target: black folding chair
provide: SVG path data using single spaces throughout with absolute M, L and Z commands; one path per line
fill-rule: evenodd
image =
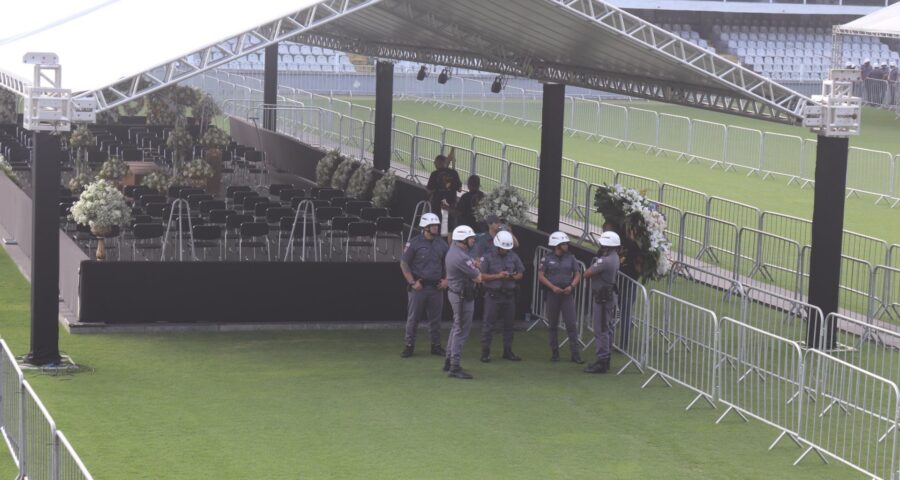
M 269 231 L 268 224 L 260 222 L 252 222 L 248 223 L 244 223 L 240 226 L 239 233 L 239 240 L 238 249 L 239 261 L 243 261 L 243 247 L 249 247 L 254 249 L 254 260 L 256 260 L 256 253 L 258 249 L 265 247 L 267 254 L 267 260 L 271 261 L 270 242 L 268 237 Z
M 349 202 L 345 205 L 344 210 L 347 215 L 356 216 L 360 216 L 361 210 L 364 208 L 371 208 L 373 204 L 369 201 L 354 200 Z
M 220 200 L 208 200 L 199 202 L 199 210 L 201 215 L 208 217 L 211 211 L 216 210 L 222 210 L 226 209 L 225 201 Z
M 355 222 L 349 224 L 345 246 L 345 261 L 349 261 L 350 257 L 350 249 L 356 247 L 371 247 L 373 261 L 377 261 L 376 236 L 376 227 L 374 223 L 368 222 Z
M 204 260 L 206 260 L 206 253 L 208 249 L 217 248 L 219 253 L 218 258 L 221 262 L 223 258 L 222 235 L 222 227 L 218 225 L 195 225 L 193 228 L 193 246 L 195 253 L 199 248 L 203 253 Z
M 227 254 L 228 242 L 229 235 L 237 236 L 239 233 L 240 226 L 245 223 L 252 223 L 254 219 L 253 219 L 252 215 L 244 214 L 234 213 L 227 216 L 225 222 L 225 230 L 224 234 L 226 254 Z
M 387 208 L 363 208 L 360 213 L 360 219 L 364 221 L 371 222 L 375 222 L 378 218 L 390 216 Z
M 162 251 L 163 244 L 164 230 L 163 225 L 159 223 L 137 223 L 132 226 L 132 256 L 133 260 L 138 260 L 137 251 L 150 251 L 157 250 Z M 150 260 L 150 257 L 144 256 L 145 260 Z
M 387 239 L 386 243 L 392 240 L 397 240 L 396 244 L 399 247 L 395 249 L 390 249 L 393 258 L 396 259 L 401 255 L 396 252 L 402 252 L 404 243 L 403 234 L 405 227 L 403 218 L 399 217 L 381 217 L 376 219 L 375 223 L 376 227 L 376 239 Z M 386 252 L 389 250 L 386 248 Z

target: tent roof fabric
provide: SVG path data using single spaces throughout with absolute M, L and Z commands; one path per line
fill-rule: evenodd
M 100 110 L 114 106 L 288 38 L 370 56 L 479 69 L 483 71 L 569 84 L 785 123 L 799 124 L 811 100 L 754 72 L 691 43 L 600 0 L 269 0 L 233 7 L 219 0 L 48 0 L 41 3 L 41 11 L 51 12 L 37 22 L 34 11 L 18 1 L 4 7 L 4 23 L 17 26 L 0 40 L 0 86 L 30 85 L 33 68 L 22 63 L 24 52 L 54 52 L 60 57 L 64 88 L 72 89 L 76 97 L 97 97 Z
M 900 3 L 896 3 L 892 5 L 878 10 L 870 14 L 843 25 L 839 26 L 834 29 L 834 33 L 839 34 L 845 34 L 875 36 L 886 38 L 900 38 Z

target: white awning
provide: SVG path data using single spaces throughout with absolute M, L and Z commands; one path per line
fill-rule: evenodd
M 896 3 L 892 5 L 843 25 L 834 28 L 834 34 L 840 34 L 875 36 L 885 38 L 900 38 L 900 3 Z

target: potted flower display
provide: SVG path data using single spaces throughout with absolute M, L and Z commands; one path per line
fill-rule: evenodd
M 176 170 L 177 170 L 185 158 L 190 154 L 193 147 L 193 138 L 186 128 L 179 126 L 169 132 L 166 143 L 167 147 L 174 151 L 174 161 Z
M 227 147 L 231 140 L 230 136 L 223 130 L 215 126 L 209 125 L 200 138 L 200 143 L 204 149 L 204 159 L 209 163 L 213 170 L 213 176 L 209 179 L 208 184 L 210 191 L 215 192 L 219 191 L 221 182 L 221 178 L 223 167 L 223 152 Z
M 102 179 L 88 185 L 80 195 L 78 201 L 73 204 L 70 210 L 71 219 L 79 224 L 89 226 L 93 235 L 98 238 L 98 245 L 96 253 L 97 260 L 105 260 L 105 246 L 104 239 L 111 235 L 115 227 L 121 227 L 131 221 L 131 211 L 122 192 L 113 183 Z
M 334 150 L 329 152 L 321 159 L 319 161 L 316 168 L 316 182 L 318 187 L 331 187 L 332 179 L 338 167 L 346 158 L 342 157 L 338 151 Z
M 356 160 L 348 160 L 341 163 L 336 170 L 332 178 L 331 187 L 340 190 L 346 190 L 352 175 L 360 165 L 360 162 Z
M 507 221 L 514 224 L 523 224 L 527 222 L 528 218 L 528 203 L 523 199 L 518 190 L 513 187 L 509 186 L 500 185 L 490 192 L 480 201 L 475 213 L 477 220 L 484 221 L 489 216 L 494 215 Z
M 213 170 L 209 163 L 202 159 L 197 158 L 184 165 L 180 172 L 181 176 L 186 179 L 194 188 L 206 188 L 207 182 L 213 175 Z
M 129 168 L 127 164 L 117 157 L 111 157 L 103 163 L 100 170 L 97 175 L 97 178 L 110 181 L 112 183 L 118 185 L 121 181 L 129 172 Z
M 375 170 L 370 165 L 362 164 L 353 174 L 350 179 L 346 192 L 348 196 L 362 200 L 371 200 L 374 187 L 376 180 Z
M 393 172 L 389 171 L 376 181 L 373 191 L 372 202 L 375 207 L 384 208 L 390 208 L 396 187 L 396 176 Z
M 156 171 L 157 172 L 152 172 L 144 176 L 141 180 L 141 185 L 159 192 L 166 192 L 172 183 L 172 180 L 170 176 L 164 172 Z

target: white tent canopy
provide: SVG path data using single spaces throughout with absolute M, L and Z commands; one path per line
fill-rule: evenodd
M 835 27 L 834 34 L 875 36 L 885 38 L 895 38 L 900 39 L 900 3 L 899 2 L 843 25 Z
M 98 111 L 110 108 L 290 38 L 374 57 L 461 67 L 562 83 L 784 123 L 800 124 L 812 100 L 734 62 L 680 38 L 602 0 L 267 0 L 253 3 L 211 0 L 47 0 L 43 2 L 11 2 L 3 7 L 4 24 L 13 26 L 0 37 L 0 85 L 24 96 L 33 79 L 33 66 L 22 63 L 25 52 L 49 52 L 57 54 L 62 72 L 62 88 L 73 91 L 73 98 L 95 98 Z

